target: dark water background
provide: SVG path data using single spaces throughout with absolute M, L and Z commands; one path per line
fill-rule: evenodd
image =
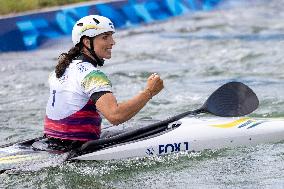
M 213 91 L 221 85 L 229 81 L 240 81 L 250 86 L 256 93 L 260 100 L 260 107 L 250 116 L 257 117 L 284 117 L 284 0 L 255 1 L 230 1 L 214 11 L 194 13 L 171 19 L 167 21 L 119 31 L 115 35 L 117 43 L 113 50 L 113 58 L 106 63 L 102 70 L 109 75 L 114 87 L 114 93 L 120 101 L 128 99 L 144 88 L 148 76 L 154 72 L 159 73 L 164 80 L 165 90 L 157 96 L 133 119 L 127 124 L 133 124 L 144 118 L 161 119 L 199 107 Z M 36 171 L 18 174 L 4 174 L 0 176 L 0 188 L 182 188 L 284 188 L 284 143 L 278 143 L 232 149 L 185 154 L 177 154 L 169 156 L 146 159 L 98 162 L 67 163 L 57 166 Z M 1 77 L 0 88 L 0 145 L 25 139 L 33 138 L 41 135 L 43 128 L 43 119 L 45 112 L 45 106 L 48 96 L 48 75 L 54 68 L 59 54 L 72 46 L 69 37 L 58 41 L 49 42 L 41 49 L 29 52 L 6 53 L 0 54 L 0 73 Z

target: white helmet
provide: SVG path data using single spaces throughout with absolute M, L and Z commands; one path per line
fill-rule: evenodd
M 100 34 L 111 31 L 111 32 L 115 32 L 114 26 L 110 19 L 107 18 L 103 16 L 95 15 L 88 15 L 90 16 L 86 16 L 77 21 L 74 26 L 72 32 L 72 39 L 74 46 L 80 43 L 81 37 L 83 36 L 94 37 Z

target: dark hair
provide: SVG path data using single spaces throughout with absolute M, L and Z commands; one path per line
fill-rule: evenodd
M 55 68 L 56 77 L 59 78 L 63 75 L 67 67 L 69 66 L 73 59 L 77 57 L 81 52 L 81 48 L 80 48 L 77 46 L 73 47 L 67 52 L 69 53 L 62 53 L 58 58 L 58 63 Z

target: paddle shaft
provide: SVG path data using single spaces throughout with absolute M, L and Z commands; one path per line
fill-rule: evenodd
M 202 113 L 206 113 L 207 111 L 205 109 L 201 108 L 198 109 L 193 111 L 188 111 L 177 115 L 169 118 L 163 121 L 160 122 L 165 122 L 165 124 L 167 124 L 171 123 L 175 121 L 177 121 L 189 115 L 196 115 Z
M 98 150 L 104 147 L 123 142 L 127 140 L 128 142 L 130 138 L 136 137 L 135 136 L 150 132 L 157 129 L 163 130 L 168 127 L 169 124 L 173 122 L 177 121 L 189 115 L 198 115 L 196 114 L 207 112 L 203 108 L 199 108 L 199 109 L 192 111 L 188 111 L 158 122 L 135 130 L 119 134 L 110 138 L 105 138 L 88 142 L 82 145 L 82 147 L 75 153 L 84 153 L 87 151 L 93 151 Z

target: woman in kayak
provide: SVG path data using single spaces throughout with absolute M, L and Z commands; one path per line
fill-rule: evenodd
M 63 53 L 59 56 L 59 60 L 54 72 L 49 75 L 50 95 L 47 103 L 45 120 L 44 125 L 44 133 L 47 138 L 69 143 L 76 141 L 82 143 L 91 140 L 100 139 L 102 119 L 99 112 L 113 125 L 118 125 L 130 119 L 140 111 L 152 97 L 159 93 L 163 88 L 163 82 L 158 74 L 152 74 L 148 79 L 145 89 L 129 100 L 124 102 L 118 103 L 112 92 L 112 86 L 111 82 L 105 74 L 99 70 L 98 66 L 103 66 L 105 59 L 110 59 L 112 54 L 112 48 L 115 43 L 113 36 L 115 31 L 113 23 L 106 17 L 95 15 L 92 15 L 81 18 L 74 26 L 72 32 L 72 39 L 74 46 L 70 49 L 68 53 Z

